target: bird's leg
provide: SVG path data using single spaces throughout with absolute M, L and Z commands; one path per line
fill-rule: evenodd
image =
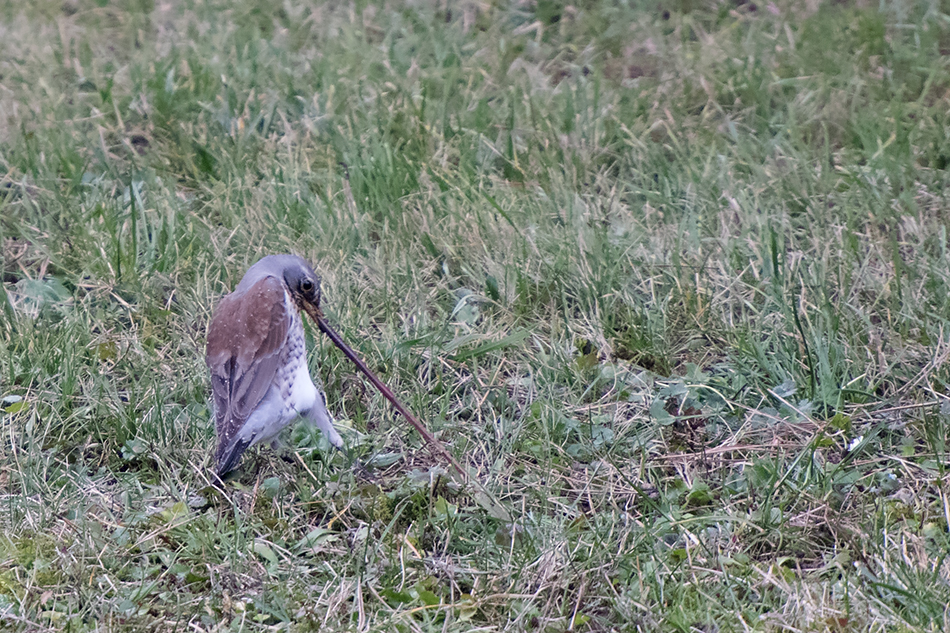
M 270 442 L 269 445 L 275 455 L 276 455 L 284 462 L 289 464 L 295 462 L 295 451 L 293 447 L 285 441 L 278 435 L 273 438 Z
M 330 444 L 339 449 L 343 448 L 343 441 L 333 425 L 331 417 L 326 407 L 325 400 L 325 396 L 322 390 L 317 389 L 317 396 L 313 405 L 305 415 L 305 419 L 311 424 L 320 429 L 326 437 Z

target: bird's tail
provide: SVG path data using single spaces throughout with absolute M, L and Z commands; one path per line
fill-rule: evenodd
M 217 474 L 221 478 L 234 469 L 239 465 L 241 458 L 250 443 L 248 440 L 243 440 L 239 437 L 227 445 L 223 444 L 219 445 L 216 455 L 217 466 Z

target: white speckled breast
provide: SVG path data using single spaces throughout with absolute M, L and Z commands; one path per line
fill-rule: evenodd
M 288 423 L 301 412 L 309 410 L 313 405 L 317 395 L 317 391 L 312 381 L 307 364 L 307 360 L 304 331 L 300 315 L 289 296 L 284 295 L 288 305 L 288 311 L 292 316 L 292 322 L 288 330 L 287 339 L 282 350 L 275 386 L 279 391 L 284 406 L 281 412 L 281 425 Z

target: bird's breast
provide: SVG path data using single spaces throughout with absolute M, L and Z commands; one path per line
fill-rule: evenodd
M 277 387 L 280 391 L 281 398 L 285 405 L 284 416 L 292 417 L 303 411 L 309 410 L 314 404 L 317 396 L 317 392 L 310 375 L 308 367 L 303 326 L 299 316 L 294 309 L 292 322 L 288 332 L 288 337 L 283 349 L 280 367 L 277 373 Z

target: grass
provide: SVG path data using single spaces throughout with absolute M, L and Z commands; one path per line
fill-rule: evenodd
M 942 631 L 950 629 L 950 487 L 948 481 L 950 270 L 947 167 L 950 163 L 950 15 L 941 3 L 633 2 L 310 3 L 43 0 L 0 5 L 0 231 L 4 265 L 0 317 L 0 619 L 8 630 L 309 631 Z M 203 346 L 212 306 L 260 256 L 278 251 L 305 255 L 323 277 L 325 311 L 358 352 L 510 511 L 512 522 L 488 514 L 329 343 L 311 328 L 311 364 L 363 472 L 305 426 L 288 435 L 292 461 L 252 450 L 239 480 L 219 490 L 210 485 L 213 432 Z

